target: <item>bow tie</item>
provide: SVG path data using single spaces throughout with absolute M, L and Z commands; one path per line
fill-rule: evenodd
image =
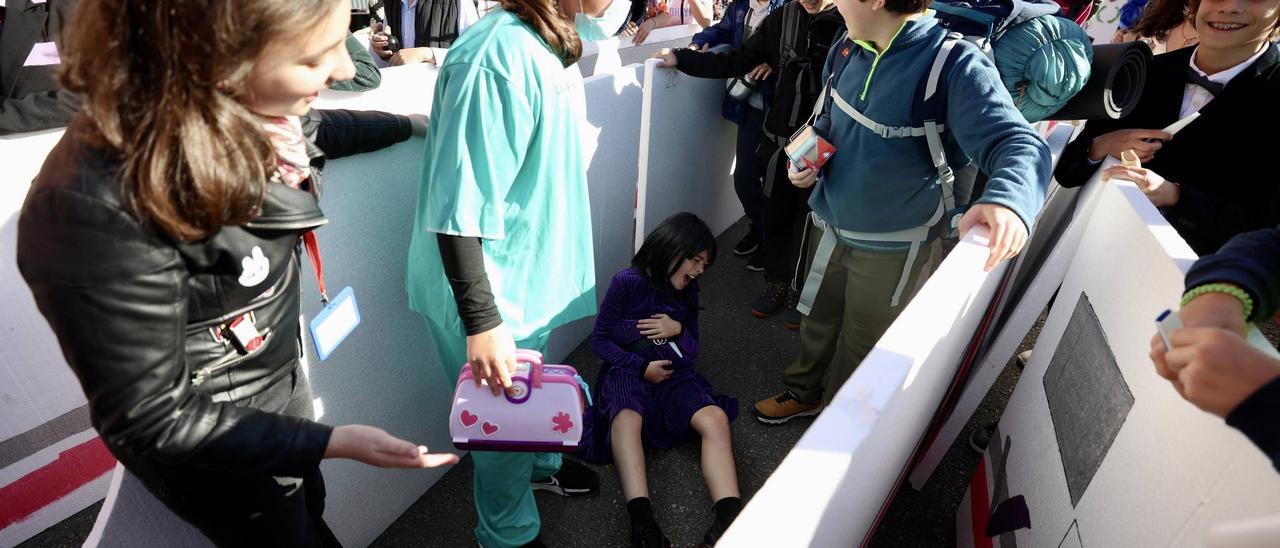
M 1198 71 L 1188 66 L 1186 69 L 1186 83 L 1199 86 L 1207 91 L 1215 97 L 1223 91 L 1225 84 L 1212 81 L 1207 77 Z

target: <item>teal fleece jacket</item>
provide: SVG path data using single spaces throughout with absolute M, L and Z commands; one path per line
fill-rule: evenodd
M 928 221 L 938 206 L 942 190 L 923 137 L 884 139 L 858 123 L 828 100 L 826 110 L 817 120 L 815 128 L 837 148 L 835 153 L 823 167 L 809 205 L 825 221 L 841 229 L 862 232 L 890 232 L 921 226 Z M 1027 123 L 1004 88 L 994 64 L 974 46 L 961 41 L 950 55 L 954 58 L 948 78 L 944 140 L 949 164 L 955 170 L 975 160 L 989 179 L 981 196 L 971 202 L 1002 205 L 1014 211 L 1031 231 L 1051 177 L 1051 154 L 1045 141 Z M 907 21 L 884 52 L 878 56 L 870 44 L 841 36 L 829 53 L 824 70 L 824 82 L 842 55 L 851 56 L 832 88 L 853 107 L 877 122 L 893 126 L 911 126 L 913 106 L 920 101 L 920 81 L 925 77 L 947 33 L 930 12 L 922 18 Z M 867 242 L 872 249 L 897 248 Z

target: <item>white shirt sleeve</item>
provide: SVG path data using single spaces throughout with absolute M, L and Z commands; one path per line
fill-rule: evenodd
M 457 28 L 459 36 L 468 28 L 474 24 L 479 20 L 479 15 L 475 0 L 458 0 L 458 23 Z M 442 66 L 447 53 L 447 48 L 432 48 L 433 55 L 436 66 Z

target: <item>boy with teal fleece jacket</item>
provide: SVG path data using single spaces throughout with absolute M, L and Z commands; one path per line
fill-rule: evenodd
M 957 43 L 950 72 L 939 85 L 939 93 L 947 93 L 944 144 L 951 167 L 964 167 L 972 157 L 989 177 L 984 193 L 974 202 L 1001 205 L 1016 213 L 1029 231 L 1042 204 L 1052 168 L 1049 148 L 1016 108 L 1001 81 L 995 65 L 976 48 Z M 822 172 L 809 204 L 822 219 L 841 229 L 863 232 L 890 232 L 924 225 L 938 206 L 940 189 L 937 173 L 927 156 L 923 138 L 883 138 L 850 118 L 831 101 L 815 126 L 838 149 Z M 947 33 L 930 12 L 920 18 L 906 21 L 882 54 L 867 43 L 845 37 L 831 50 L 824 71 L 824 81 L 835 68 L 840 73 L 833 85 L 835 93 L 872 120 L 891 126 L 919 125 L 911 114 L 920 101 L 920 82 L 925 78 Z M 847 64 L 840 58 L 848 52 Z
M 916 250 L 949 228 L 951 210 L 942 215 L 942 186 L 924 137 L 885 138 L 854 118 L 893 127 L 921 126 L 922 85 L 948 33 L 926 8 L 929 0 L 835 0 L 849 31 L 829 52 L 823 77 L 835 73 L 832 91 L 814 128 L 835 146 L 836 152 L 817 174 L 807 169 L 790 173 L 791 182 L 803 188 L 817 184 L 809 203 L 819 221 L 814 224 L 832 243 L 818 246 L 809 297 L 812 307 L 802 325 L 802 356 L 784 372 L 785 392 L 757 403 L 754 415 L 763 422 L 777 424 L 799 416 L 816 414 L 833 396 L 905 306 L 929 256 Z M 1026 241 L 1052 175 L 1049 146 L 1027 123 L 1004 88 L 994 64 L 969 43 L 957 42 L 944 69 L 937 93 L 946 94 L 942 138 L 949 166 L 957 170 L 974 160 L 989 179 L 959 224 L 961 233 L 978 224 L 986 225 L 992 235 L 987 270 L 1018 253 Z M 885 234 L 931 226 L 926 235 Z

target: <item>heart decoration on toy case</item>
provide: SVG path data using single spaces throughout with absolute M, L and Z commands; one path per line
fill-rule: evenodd
M 481 428 L 485 436 L 491 436 L 499 431 L 499 426 L 495 424 L 486 421 L 482 424 Z
M 467 410 L 463 410 L 459 416 L 460 422 L 464 428 L 469 428 L 473 426 L 478 422 L 479 418 L 475 415 L 471 413 Z

